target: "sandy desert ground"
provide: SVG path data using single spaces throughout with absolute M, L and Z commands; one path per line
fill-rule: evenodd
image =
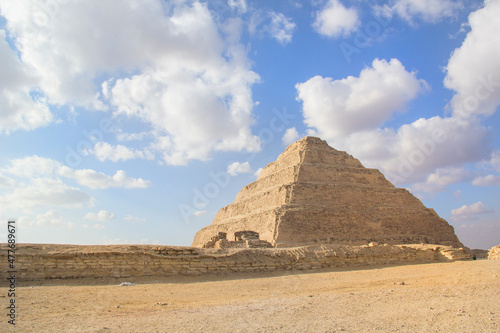
M 368 268 L 351 270 L 342 269 L 302 272 L 291 272 L 154 279 L 150 278 L 129 278 L 126 282 L 133 282 L 136 286 L 123 287 L 118 285 L 124 280 L 57 280 L 21 283 L 17 290 L 18 317 L 15 331 L 20 332 L 500 332 L 500 260 L 478 260 L 447 263 Z M 3 310 L 0 332 L 12 330 L 6 319 L 7 289 L 2 283 L 0 298 Z

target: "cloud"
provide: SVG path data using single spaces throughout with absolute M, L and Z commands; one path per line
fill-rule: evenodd
M 279 12 L 272 11 L 254 10 L 251 13 L 250 17 L 247 23 L 249 32 L 252 36 L 256 36 L 260 38 L 269 37 L 274 39 L 283 45 L 285 45 L 291 42 L 296 26 L 292 19 Z
M 85 205 L 93 206 L 94 199 L 86 193 L 77 188 L 68 186 L 58 179 L 42 178 L 35 178 L 31 180 L 31 184 L 14 189 L 11 193 L 0 196 L 0 205 L 4 205 L 10 209 L 22 209 L 40 206 L 77 207 L 81 207 Z
M 104 210 L 101 210 L 97 213 L 87 213 L 84 217 L 85 219 L 97 221 L 107 221 L 111 220 L 116 219 L 116 218 L 115 214 L 109 212 Z
M 475 178 L 472 183 L 473 185 L 478 186 L 500 186 L 500 176 L 492 175 L 486 175 L 488 176 L 479 177 Z
M 254 176 L 258 178 L 263 169 L 264 168 L 260 168 L 256 170 L 254 174 Z
M 241 162 L 234 162 L 228 166 L 227 171 L 231 176 L 235 176 L 242 173 L 251 173 L 252 171 L 251 167 L 249 163 L 250 162 L 239 163 Z
M 361 24 L 357 10 L 353 7 L 347 8 L 338 0 L 329 0 L 325 7 L 320 11 L 316 13 L 316 17 L 313 26 L 317 32 L 328 37 L 336 38 L 341 37 L 347 37 L 358 28 Z
M 433 173 L 428 176 L 426 181 L 422 183 L 416 183 L 411 187 L 412 191 L 419 191 L 432 193 L 444 191 L 446 190 L 447 186 L 462 182 L 470 178 L 470 172 L 463 168 L 440 168 Z
M 37 97 L 29 95 L 35 90 L 36 80 L 29 75 L 26 67 L 17 57 L 15 51 L 11 49 L 6 41 L 6 32 L 0 29 L 0 69 L 0 104 L 2 107 L 2 112 L 0 112 L 0 133 L 9 133 L 14 130 L 31 130 L 45 126 L 52 122 L 53 118 L 46 101 L 43 97 Z
M 285 133 L 282 138 L 282 142 L 287 146 L 296 141 L 299 137 L 299 135 L 295 127 L 293 127 L 286 130 Z
M 500 1 L 485 1 L 485 7 L 470 14 L 469 19 L 470 30 L 461 46 L 453 52 L 448 62 L 444 83 L 447 88 L 454 90 L 456 94 L 451 101 L 450 105 L 454 116 L 465 118 L 481 115 L 489 116 L 496 112 L 500 103 L 500 33 L 500 22 L 498 18 L 500 14 Z
M 119 131 L 116 134 L 116 139 L 119 141 L 133 141 L 135 140 L 140 141 L 144 139 L 146 137 L 151 135 L 152 134 L 148 132 L 132 133 L 126 133 Z
M 90 226 L 87 224 L 83 224 L 82 227 L 86 229 L 92 228 L 93 229 L 102 229 L 100 230 L 107 228 L 104 225 L 100 224 L 94 224 L 91 226 Z
M 58 168 L 62 165 L 60 163 L 54 160 L 48 158 L 40 157 L 37 155 L 33 155 L 22 158 L 10 160 L 10 167 L 1 169 L 6 173 L 20 177 L 26 178 L 30 178 L 46 176 L 52 176 L 57 173 Z
M 111 146 L 109 143 L 103 142 L 96 143 L 92 152 L 91 153 L 95 155 L 98 160 L 102 162 L 108 160 L 115 162 L 120 161 L 125 161 L 131 159 L 147 159 L 151 160 L 154 159 L 154 155 L 147 150 L 143 151 L 135 150 L 128 148 L 122 145 Z
M 481 202 L 477 202 L 469 206 L 465 205 L 457 209 L 453 209 L 451 213 L 452 215 L 452 220 L 455 221 L 469 220 L 473 220 L 477 219 L 478 215 L 486 214 L 494 212 L 492 210 L 488 209 L 486 205 Z
M 391 59 L 390 61 L 375 59 L 371 66 L 362 70 L 359 77 L 350 76 L 344 79 L 337 80 L 316 76 L 303 83 L 297 84 L 298 98 L 303 104 L 303 111 L 305 122 L 308 126 L 317 130 L 322 137 L 329 139 L 337 139 L 358 131 L 376 128 L 389 119 L 397 111 L 404 111 L 408 102 L 414 99 L 419 93 L 427 90 L 429 85 L 423 80 L 417 79 L 415 72 L 408 72 L 398 59 Z
M 197 2 L 149 0 L 138 6 L 134 0 L 111 0 L 104 2 L 78 0 L 52 3 L 41 3 L 36 0 L 0 1 L 1 11 L 6 20 L 6 26 L 15 41 L 23 63 L 30 68 L 37 81 L 37 86 L 50 104 L 78 106 L 88 109 L 109 110 L 131 121 L 143 120 L 153 134 L 155 146 L 167 164 L 181 165 L 193 160 L 208 160 L 214 151 L 259 151 L 261 142 L 249 129 L 254 124 L 253 113 L 252 85 L 259 81 L 259 76 L 252 71 L 245 46 L 239 42 L 239 33 L 223 34 L 225 21 L 219 24 L 205 4 Z M 231 1 L 233 5 L 243 8 L 244 1 Z
M 128 215 L 125 215 L 124 220 L 129 221 L 145 222 L 147 220 L 144 218 L 136 217 L 130 214 L 126 214 Z
M 14 175 L 28 180 L 35 179 L 57 180 L 62 183 L 58 176 L 74 179 L 81 185 L 89 187 L 93 189 L 122 188 L 132 189 L 133 188 L 146 188 L 152 185 L 150 181 L 139 178 L 133 178 L 127 175 L 126 171 L 119 170 L 112 176 L 90 169 L 73 169 L 63 165 L 59 162 L 54 160 L 34 155 L 18 159 L 10 160 L 10 167 L 0 170 L 6 173 Z
M 67 208 L 72 207 L 93 206 L 95 201 L 91 196 L 79 188 L 67 185 L 59 176 L 58 171 L 61 165 L 59 162 L 34 155 L 32 156 L 10 160 L 10 166 L 0 169 L 0 179 L 7 178 L 9 192 L 5 191 L 0 197 L 0 210 L 14 212 L 15 214 L 24 213 L 31 213 L 31 208 L 44 206 L 53 207 L 63 207 Z M 7 174 L 14 177 L 5 177 L 2 173 Z M 35 225 L 35 221 L 30 221 L 31 225 Z
M 21 225 L 43 227 L 67 228 L 72 229 L 76 225 L 72 222 L 64 222 L 62 217 L 57 211 L 53 210 L 49 210 L 46 212 L 38 215 L 33 219 L 27 216 L 23 216 L 19 218 L 19 222 Z
M 137 188 L 146 188 L 152 185 L 150 181 L 139 178 L 133 178 L 127 175 L 125 171 L 119 169 L 112 177 L 103 173 L 95 171 L 91 169 L 85 169 L 75 170 L 65 166 L 59 168 L 59 173 L 62 177 L 75 179 L 80 185 L 89 187 L 93 189 L 122 188 L 130 189 Z
M 247 5 L 245 0 L 228 0 L 228 5 L 233 9 L 238 11 L 238 13 L 245 13 L 247 10 Z
M 0 174 L 0 188 L 7 188 L 12 187 L 15 183 L 15 181 L 14 180 L 10 178 Z
M 415 72 L 408 72 L 396 58 L 389 61 L 375 59 L 371 67 L 365 68 L 358 77 L 350 77 L 339 80 L 317 76 L 296 85 L 299 100 L 303 102 L 304 121 L 309 128 L 307 133 L 325 138 L 333 148 L 345 150 L 362 161 L 366 166 L 380 169 L 389 180 L 398 185 L 424 181 L 428 175 L 438 168 L 456 167 L 469 162 L 478 162 L 490 155 L 490 146 L 491 138 L 489 130 L 481 124 L 480 120 L 475 118 L 465 119 L 454 117 L 444 118 L 437 116 L 428 119 L 422 118 L 396 129 L 380 127 L 398 111 L 404 110 L 409 102 L 422 92 L 429 89 L 425 81 L 417 79 Z
M 460 8 L 460 4 L 449 0 L 392 0 L 389 5 L 378 6 L 378 5 L 374 6 L 375 12 L 380 15 L 391 17 L 397 15 L 411 24 L 413 24 L 416 17 L 426 22 L 437 22 L 444 18 L 452 16 Z
M 438 168 L 456 167 L 471 162 L 478 162 L 490 155 L 490 132 L 476 120 L 467 121 L 454 118 L 442 118 L 437 116 L 429 119 L 421 118 L 410 124 L 403 125 L 397 130 L 390 128 L 372 130 L 353 134 L 343 139 L 331 141 L 333 145 L 345 150 L 362 161 L 367 166 L 381 169 L 385 176 L 398 185 L 421 181 Z
M 200 211 L 196 211 L 192 214 L 195 216 L 202 216 L 206 214 L 208 212 L 206 211 L 202 210 Z
M 272 11 L 270 14 L 271 16 L 271 22 L 269 26 L 269 31 L 272 37 L 282 44 L 284 45 L 292 41 L 293 32 L 296 26 L 289 17 L 288 19 L 284 14 Z
M 497 150 L 492 153 L 489 163 L 496 171 L 500 173 L 500 150 Z

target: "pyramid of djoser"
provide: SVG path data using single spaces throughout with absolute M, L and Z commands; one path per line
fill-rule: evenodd
M 219 210 L 212 224 L 197 232 L 192 247 L 229 247 L 233 246 L 260 247 L 291 247 L 313 244 L 335 244 L 360 245 L 375 242 L 391 244 L 416 244 L 420 243 L 450 245 L 456 247 L 463 247 L 454 232 L 453 227 L 437 215 L 435 211 L 427 208 L 415 197 L 405 189 L 397 188 L 376 169 L 365 168 L 359 161 L 348 154 L 330 147 L 325 141 L 315 137 L 306 137 L 287 147 L 277 160 L 267 165 L 262 171 L 256 181 L 244 187 L 239 193 L 233 203 Z

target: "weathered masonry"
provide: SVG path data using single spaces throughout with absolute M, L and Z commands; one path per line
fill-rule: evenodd
M 237 272 L 253 272 L 291 270 L 305 270 L 335 267 L 351 267 L 377 265 L 440 262 L 467 259 L 472 257 L 463 250 L 445 246 L 417 245 L 403 246 L 377 245 L 373 243 L 365 246 L 338 246 L 330 245 L 289 248 L 271 248 L 249 249 L 244 248 L 214 249 L 149 245 L 119 245 L 93 246 L 38 244 L 18 244 L 16 251 L 16 276 L 18 281 L 76 278 L 125 278 L 146 276 L 161 277 L 211 274 L 209 273 L 227 274 Z M 1 244 L 0 249 L 0 261 L 6 264 L 6 244 Z M 2 268 L 0 272 L 0 281 L 7 282 L 7 269 Z

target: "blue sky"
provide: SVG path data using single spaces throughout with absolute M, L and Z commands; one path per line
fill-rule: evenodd
M 261 168 L 275 160 L 287 145 L 306 135 L 320 136 L 336 149 L 347 151 L 368 167 L 379 168 L 397 187 L 405 187 L 454 226 L 461 241 L 473 248 L 488 248 L 500 243 L 500 110 L 500 0 L 477 1 L 425 0 L 350 1 L 343 0 L 277 1 L 223 0 L 208 1 L 154 0 L 62 1 L 0 0 L 0 194 L 1 238 L 6 239 L 6 220 L 17 219 L 19 241 L 37 243 L 107 244 L 131 243 L 189 245 L 196 231 L 211 223 L 219 208 L 231 203 L 241 188 L 256 179 Z

